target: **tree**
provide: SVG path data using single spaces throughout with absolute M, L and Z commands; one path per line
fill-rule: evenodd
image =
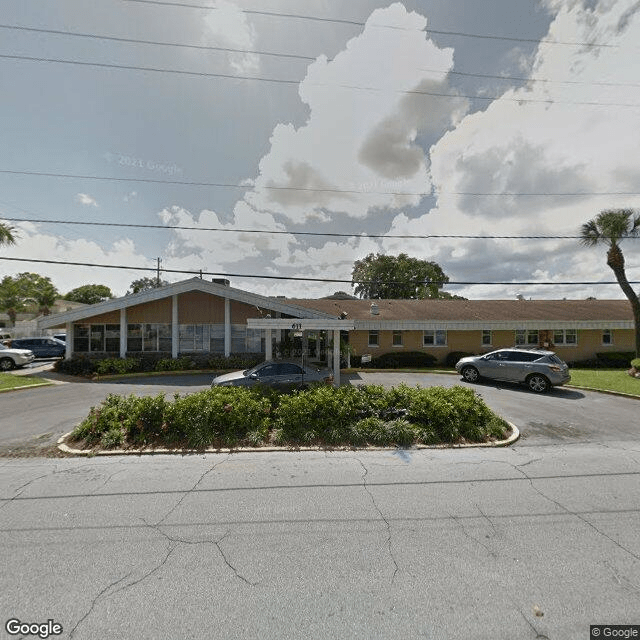
M 635 328 L 635 351 L 636 357 L 640 357 L 640 299 L 627 280 L 625 269 L 625 259 L 619 245 L 622 240 L 626 238 L 636 237 L 640 236 L 640 215 L 631 209 L 612 209 L 603 211 L 595 218 L 582 225 L 581 232 L 581 241 L 583 245 L 591 247 L 603 244 L 608 247 L 607 256 L 607 264 L 613 271 L 617 281 L 631 305 L 633 311 Z
M 159 280 L 154 277 L 143 277 L 133 281 L 130 286 L 129 290 L 127 291 L 127 295 L 134 294 L 144 291 L 150 290 L 161 287 L 161 286 L 165 286 L 170 283 L 163 280 Z
M 110 288 L 106 285 L 94 284 L 88 284 L 76 288 L 68 292 L 64 297 L 64 299 L 85 304 L 94 304 L 105 301 L 114 297 Z
M 0 245 L 10 245 L 15 244 L 15 233 L 13 227 L 4 223 L 0 223 Z
M 6 310 L 11 320 L 15 324 L 16 313 L 25 310 L 27 306 L 37 305 L 38 311 L 44 315 L 49 315 L 51 307 L 59 295 L 57 290 L 49 278 L 35 273 L 25 272 L 12 276 L 5 276 L 0 283 L 0 308 Z
M 352 283 L 355 287 L 356 294 L 361 298 L 395 298 L 414 299 L 450 297 L 439 290 L 449 279 L 437 263 L 410 257 L 406 254 L 402 253 L 396 256 L 371 253 L 361 260 L 355 261 L 352 273 Z

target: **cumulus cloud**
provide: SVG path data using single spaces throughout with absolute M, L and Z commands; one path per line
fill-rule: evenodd
M 75 201 L 83 205 L 88 206 L 98 207 L 97 201 L 91 196 L 87 194 L 82 193 L 78 193 L 76 196 Z
M 433 141 L 459 119 L 467 104 L 462 99 L 437 97 L 426 93 L 450 93 L 442 73 L 453 67 L 453 50 L 438 48 L 425 34 L 426 19 L 397 3 L 387 8 L 373 11 L 362 33 L 351 40 L 333 60 L 321 57 L 310 65 L 299 89 L 300 97 L 309 108 L 308 121 L 298 129 L 290 124 L 279 124 L 273 131 L 270 151 L 261 159 L 254 187 L 244 198 L 256 208 L 284 216 L 292 221 L 303 222 L 309 218 L 334 219 L 341 214 L 361 219 L 374 210 L 391 209 L 418 204 L 422 193 L 429 190 L 428 157 L 417 139 L 425 136 Z M 397 29 L 380 29 L 381 25 L 401 27 Z M 443 70 L 436 73 L 420 67 Z
M 616 192 L 640 192 L 640 172 L 636 163 L 640 139 L 636 108 L 575 103 L 640 103 L 640 91 L 627 83 L 640 72 L 637 43 L 640 38 L 640 19 L 634 2 L 548 3 L 557 14 L 545 39 L 582 42 L 604 41 L 612 47 L 565 47 L 540 44 L 532 66 L 531 77 L 570 81 L 574 84 L 533 83 L 522 89 L 511 89 L 482 111 L 467 115 L 431 148 L 431 176 L 437 196 L 437 205 L 428 213 L 412 220 L 399 213 L 389 233 L 511 235 L 579 235 L 580 225 L 606 208 L 639 207 L 640 199 L 637 195 L 616 195 Z M 413 248 L 414 254 L 438 260 L 452 279 L 469 281 L 488 280 L 534 280 L 543 273 L 548 281 L 611 280 L 602 250 L 581 248 L 577 239 L 513 241 L 497 240 L 440 240 L 400 242 L 390 238 L 383 243 L 387 251 Z M 601 288 L 560 286 L 535 289 L 535 295 L 581 297 L 589 295 L 622 297 L 618 287 Z M 466 288 L 462 295 L 498 297 L 511 296 L 511 287 Z M 627 261 L 631 275 L 639 276 L 640 265 L 632 259 Z M 604 81 L 622 86 L 603 85 Z
M 224 0 L 218 0 L 214 9 L 206 14 L 204 19 L 206 28 L 205 37 L 206 42 L 215 46 L 227 46 L 231 48 L 251 50 L 255 48 L 255 43 L 257 35 L 255 27 L 248 22 L 247 15 L 235 3 Z M 230 52 L 228 56 L 230 65 L 233 71 L 241 75 L 258 71 L 260 67 L 260 59 L 258 55 L 250 53 L 242 53 Z

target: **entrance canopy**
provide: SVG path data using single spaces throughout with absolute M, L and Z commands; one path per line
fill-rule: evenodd
M 267 360 L 272 358 L 271 330 L 320 331 L 333 331 L 333 352 L 334 386 L 340 386 L 340 331 L 349 331 L 355 329 L 354 321 L 350 320 L 327 318 L 247 318 L 247 328 L 265 330 L 265 351 Z

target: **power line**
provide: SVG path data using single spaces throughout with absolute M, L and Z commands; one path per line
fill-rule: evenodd
M 619 46 L 605 43 L 569 41 L 563 41 L 516 37 L 481 34 L 457 31 L 432 29 L 427 26 L 424 30 L 427 32 L 442 35 L 516 42 L 540 43 L 557 45 L 605 48 L 617 48 Z M 268 11 L 238 9 L 239 12 L 251 15 L 259 15 L 263 16 L 331 23 L 362 27 L 367 24 L 363 21 L 288 13 L 280 13 Z M 207 10 L 218 10 L 217 6 L 186 3 L 182 3 L 166 0 L 125 0 L 127 1 L 142 4 L 188 8 Z M 420 31 L 412 28 L 389 25 L 377 25 L 373 24 L 369 26 L 407 31 Z
M 81 61 L 76 60 L 4 54 L 0 54 L 0 58 L 32 62 L 62 64 L 110 69 L 184 75 L 194 77 L 217 78 L 252 81 L 291 85 L 299 85 L 302 80 L 283 79 L 258 76 L 247 76 L 231 74 L 170 69 L 164 68 Z M 586 101 L 567 101 L 563 100 L 508 97 L 503 96 L 483 96 L 474 94 L 446 93 L 414 90 L 385 89 L 378 87 L 371 87 L 343 84 L 333 84 L 311 83 L 315 86 L 321 86 L 361 91 L 383 92 L 410 95 L 422 95 L 441 98 L 466 99 L 488 101 L 502 100 L 511 102 L 544 104 L 548 105 L 557 104 L 576 106 L 592 106 L 640 108 L 640 103 L 629 103 Z
M 22 31 L 84 38 L 125 43 L 141 44 L 194 49 L 198 50 L 253 54 L 261 55 L 314 61 L 316 57 L 293 54 L 272 52 L 257 50 L 248 50 L 226 47 L 202 45 L 138 39 L 120 37 L 60 30 L 46 29 L 17 25 L 0 24 L 0 28 L 5 29 Z
M 2 220 L 13 222 L 24 222 L 50 224 L 63 224 L 107 227 L 198 231 L 251 234 L 295 235 L 321 237 L 369 238 L 374 239 L 515 239 L 540 240 L 563 239 L 583 239 L 578 235 L 470 235 L 456 234 L 427 234 L 423 235 L 415 234 L 370 234 L 365 232 L 357 234 L 352 233 L 295 231 L 290 230 L 240 229 L 236 229 L 217 227 L 199 227 L 180 225 L 143 224 L 139 223 L 121 223 L 86 221 L 19 218 L 0 216 Z M 640 236 L 632 236 L 628 239 L 636 239 L 640 240 Z
M 145 183 L 175 185 L 224 188 L 249 189 L 247 184 L 195 181 L 165 180 L 146 178 L 138 178 L 45 172 L 18 170 L 0 169 L 0 174 L 19 175 L 72 179 L 134 183 Z M 500 196 L 513 197 L 551 197 L 638 196 L 640 192 L 635 191 L 603 192 L 552 192 L 540 193 L 518 192 L 463 192 L 438 190 L 438 193 L 445 193 L 451 195 L 486 197 Z M 265 190 L 349 194 L 374 195 L 413 196 L 423 197 L 437 194 L 430 192 L 368 191 L 330 188 L 295 187 L 270 185 L 258 187 Z
M 0 24 L 0 28 L 4 29 L 66 36 L 116 42 L 162 46 L 209 51 L 215 51 L 268 56 L 303 60 L 308 61 L 316 61 L 316 57 L 303 55 L 259 50 L 241 49 L 208 45 L 200 45 L 120 37 L 96 34 L 37 28 L 20 25 L 14 25 Z M 639 87 L 640 83 L 626 83 L 593 81 L 561 80 L 538 78 L 531 78 L 438 69 L 419 68 L 418 70 L 445 75 L 456 75 L 470 77 L 524 82 L 581 85 L 589 85 L 615 87 Z
M 497 285 L 538 286 L 583 285 L 595 286 L 600 285 L 618 285 L 616 281 L 569 281 L 555 282 L 545 281 L 541 282 L 533 281 L 493 281 L 489 282 L 477 281 L 439 281 L 435 280 L 427 281 L 364 281 L 358 280 L 356 282 L 366 284 L 432 284 L 453 286 Z M 183 270 L 162 268 L 163 272 L 168 273 L 202 275 L 230 278 L 265 279 L 278 280 L 351 284 L 355 283 L 352 279 L 317 278 L 297 276 L 285 276 L 214 272 L 198 270 Z M 156 271 L 156 267 L 143 267 L 135 266 L 51 260 L 0 256 L 0 260 L 37 263 L 116 269 L 147 271 Z M 640 281 L 628 281 L 632 284 L 639 284 Z

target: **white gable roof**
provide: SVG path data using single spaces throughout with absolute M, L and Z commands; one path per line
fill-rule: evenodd
M 189 279 L 154 289 L 86 306 L 82 308 L 38 318 L 38 328 L 43 329 L 61 326 L 68 322 L 76 322 L 90 317 L 157 300 L 168 298 L 174 295 L 194 291 L 198 291 L 267 309 L 302 318 L 334 318 L 330 314 L 321 311 L 287 303 L 281 299 L 264 296 L 194 277 Z

